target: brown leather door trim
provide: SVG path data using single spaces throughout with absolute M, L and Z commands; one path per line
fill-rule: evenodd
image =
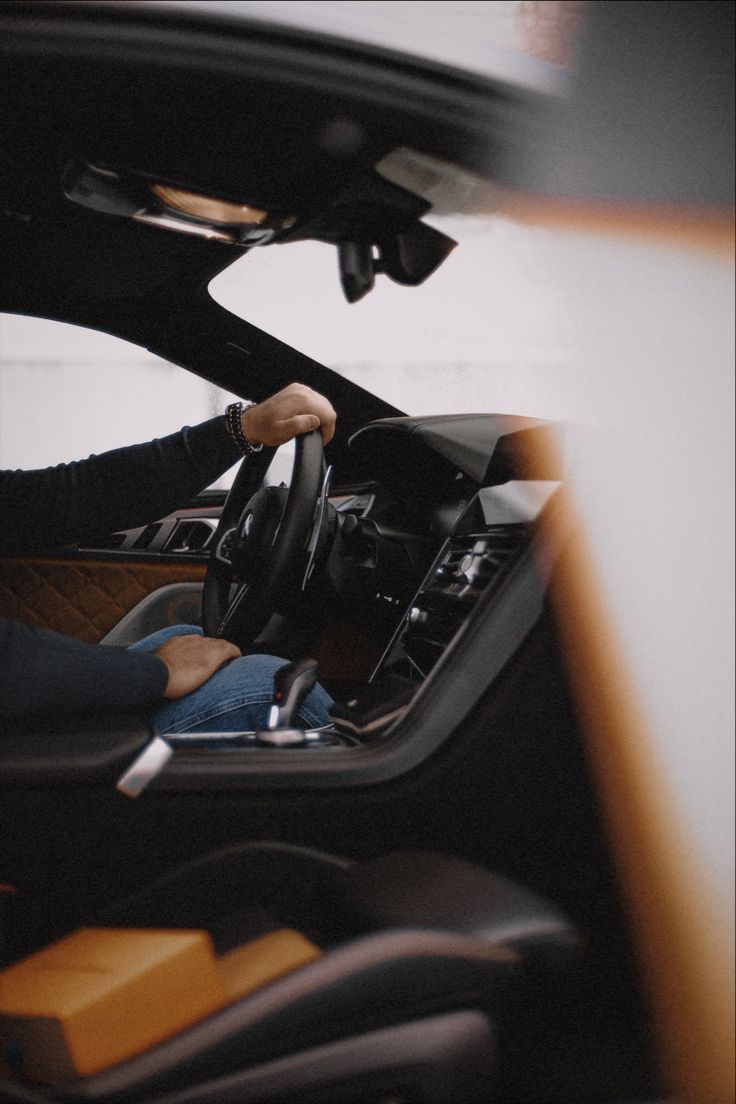
M 205 565 L 184 563 L 154 563 L 149 560 L 120 562 L 55 558 L 21 559 L 0 559 L 0 615 L 37 627 L 51 629 L 91 643 L 97 643 L 139 602 L 149 593 L 165 585 L 180 582 L 203 582 Z

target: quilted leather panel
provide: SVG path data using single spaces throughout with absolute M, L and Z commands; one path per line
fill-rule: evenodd
M 0 560 L 0 615 L 38 627 L 50 629 L 95 644 L 131 609 L 145 596 L 159 587 L 176 582 L 202 582 L 206 568 L 202 565 L 120 561 L 90 561 L 40 558 Z

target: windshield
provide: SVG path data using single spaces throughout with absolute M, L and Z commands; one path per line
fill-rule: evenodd
M 558 373 L 573 369 L 574 359 L 566 343 L 570 334 L 553 264 L 554 232 L 524 225 L 497 215 L 447 216 L 426 220 L 460 243 L 442 266 L 419 287 L 402 287 L 379 274 L 374 290 L 357 304 L 347 304 L 339 287 L 336 248 L 317 241 L 253 249 L 211 281 L 210 293 L 225 308 L 327 366 L 406 413 L 414 415 L 486 411 L 556 419 L 570 416 L 569 397 L 562 408 Z

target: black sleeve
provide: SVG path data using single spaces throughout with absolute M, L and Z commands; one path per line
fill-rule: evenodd
M 152 522 L 185 504 L 237 461 L 240 454 L 227 433 L 222 416 L 151 442 L 112 451 L 83 460 L 41 470 L 0 472 L 0 552 L 17 554 L 35 552 L 79 544 L 80 540 Z
M 240 453 L 227 434 L 223 417 L 219 417 L 164 438 L 49 469 L 0 473 L 0 552 L 26 553 L 79 543 L 83 538 L 143 524 L 164 516 L 191 499 L 237 461 Z M 85 712 L 108 708 L 132 710 L 150 707 L 162 701 L 168 676 L 164 662 L 152 654 L 84 643 L 62 635 L 0 618 L 0 717 L 14 718 L 45 712 Z
M 157 704 L 163 700 L 168 674 L 165 664 L 154 654 L 117 647 L 89 644 L 46 630 L 38 629 L 0 618 L 0 718 L 12 719 L 44 712 L 87 712 L 108 708 L 130 710 L 143 709 Z

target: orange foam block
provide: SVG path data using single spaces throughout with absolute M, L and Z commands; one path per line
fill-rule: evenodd
M 204 931 L 90 928 L 77 931 L 0 972 L 0 1071 L 6 1075 L 19 1074 L 33 1080 L 50 1083 L 97 1073 L 172 1036 L 231 1000 L 225 991 L 209 935 Z

